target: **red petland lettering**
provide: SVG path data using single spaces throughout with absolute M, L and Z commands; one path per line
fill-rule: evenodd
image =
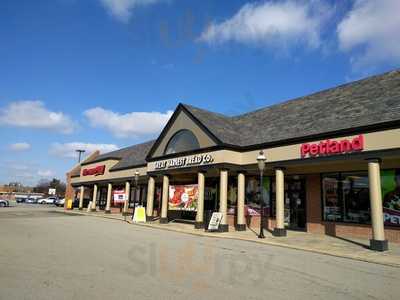
M 93 175 L 97 176 L 98 175 L 103 175 L 105 171 L 105 165 L 100 165 L 102 166 L 97 166 L 93 168 L 88 169 L 84 169 L 82 175 L 83 173 L 83 176 Z
M 307 156 L 315 157 L 316 156 L 335 154 L 355 152 L 362 151 L 364 148 L 364 139 L 363 135 L 359 135 L 351 140 L 348 139 L 344 139 L 340 141 L 327 140 L 316 143 L 306 143 L 301 145 L 301 157 L 303 158 Z

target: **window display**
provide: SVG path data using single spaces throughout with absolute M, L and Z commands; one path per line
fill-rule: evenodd
M 384 219 L 385 225 L 400 226 L 400 169 L 390 170 L 385 170 L 381 172 L 381 179 L 382 191 L 383 203 Z
M 348 172 L 329 174 L 324 174 L 322 178 L 323 213 L 325 221 L 338 221 L 367 224 L 371 222 L 370 207 L 368 173 L 366 170 L 361 172 Z M 400 226 L 400 169 L 381 170 L 381 181 L 384 219 L 385 225 Z

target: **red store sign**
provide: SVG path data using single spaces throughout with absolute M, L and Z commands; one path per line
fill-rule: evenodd
M 85 176 L 93 175 L 95 176 L 99 175 L 103 175 L 105 171 L 105 165 L 101 165 L 99 166 L 95 166 L 97 167 L 87 169 L 83 169 L 82 175 Z
M 301 157 L 304 158 L 308 156 L 313 157 L 317 156 L 321 156 L 335 154 L 341 154 L 345 153 L 358 152 L 364 149 L 364 135 L 360 135 L 352 139 L 344 139 L 339 141 L 329 140 L 322 141 L 318 143 L 306 143 L 301 145 Z

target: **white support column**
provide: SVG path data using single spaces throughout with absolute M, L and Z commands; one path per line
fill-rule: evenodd
M 372 238 L 370 241 L 370 246 L 371 250 L 380 251 L 384 251 L 388 250 L 388 242 L 385 238 L 384 225 L 383 211 L 382 202 L 381 185 L 380 172 L 380 159 L 369 159 L 368 162 L 369 192 L 370 194 L 371 218 L 372 228 Z
M 222 213 L 222 217 L 220 225 L 220 230 L 221 232 L 225 232 L 229 231 L 229 227 L 227 217 L 227 206 L 228 186 L 228 170 L 224 169 L 223 169 L 221 170 L 220 171 L 220 207 L 219 212 Z
M 123 215 L 127 215 L 128 213 L 129 206 L 130 194 L 130 182 L 128 181 L 126 181 L 125 186 L 125 198 L 123 210 Z
M 83 184 L 80 188 L 80 192 L 79 203 L 79 210 L 83 210 L 83 206 L 84 192 L 84 187 Z
M 97 194 L 98 187 L 97 184 L 94 184 L 93 189 L 93 193 L 92 204 L 91 211 L 96 211 Z
M 145 217 L 151 221 L 153 217 L 153 210 L 154 200 L 155 182 L 155 178 L 151 176 L 148 178 L 147 197 L 146 215 L 147 216 Z
M 161 214 L 160 223 L 164 224 L 167 223 L 168 223 L 168 215 L 167 217 L 168 209 L 169 189 L 169 179 L 168 175 L 164 175 L 163 178 L 163 182 L 162 199 L 162 203 Z
M 236 230 L 239 231 L 244 231 L 246 230 L 245 211 L 245 175 L 242 171 L 238 174 L 237 201 L 237 219 Z
M 197 212 L 196 217 L 195 228 L 198 229 L 204 228 L 204 200 L 205 180 L 205 176 L 204 172 L 199 172 L 198 175 L 198 197 Z
M 284 196 L 285 198 L 284 191 L 284 168 L 279 167 L 275 169 L 276 185 L 276 225 L 273 232 L 274 236 L 286 236 L 286 230 L 284 227 Z
M 106 204 L 105 213 L 110 214 L 111 212 L 111 204 L 112 188 L 112 184 L 110 183 L 108 183 L 107 196 Z

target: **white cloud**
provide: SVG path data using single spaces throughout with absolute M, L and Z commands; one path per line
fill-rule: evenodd
M 0 125 L 6 125 L 10 126 L 53 130 L 61 133 L 68 134 L 72 133 L 75 129 L 75 125 L 68 116 L 61 112 L 54 112 L 47 109 L 42 101 L 17 101 L 9 103 L 6 107 L 0 109 Z
M 357 0 L 353 7 L 344 19 L 340 23 L 337 28 L 340 49 L 347 52 L 353 50 L 360 50 L 353 54 L 352 63 L 356 69 L 373 66 L 382 63 L 400 63 L 400 40 L 399 36 L 400 28 L 400 0 L 386 0 L 382 1 L 376 0 Z
M 30 144 L 25 142 L 20 142 L 22 143 L 17 143 L 11 144 L 9 145 L 9 149 L 13 151 L 25 151 L 30 149 L 31 147 L 31 145 Z
M 98 150 L 102 153 L 113 151 L 118 149 L 119 147 L 113 144 L 96 144 L 76 142 L 72 142 L 70 143 L 53 143 L 50 148 L 49 153 L 55 156 L 65 158 L 77 158 L 78 154 L 75 150 L 86 150 L 85 154 L 87 155 L 97 150 Z
M 103 5 L 108 11 L 111 15 L 115 17 L 119 20 L 123 22 L 128 22 L 131 16 L 133 10 L 139 6 L 143 6 L 153 4 L 161 1 L 159 0 L 100 0 Z
M 53 171 L 49 170 L 38 170 L 37 175 L 41 177 L 48 178 L 52 177 L 56 174 Z
M 158 112 L 133 112 L 125 114 L 120 114 L 100 107 L 96 107 L 85 111 L 84 114 L 88 119 L 92 127 L 97 127 L 104 128 L 117 137 L 137 137 L 156 134 L 160 132 L 167 122 L 173 113 L 173 111 L 168 111 L 164 113 Z
M 288 0 L 284 1 L 280 1 L 252 3 L 245 4 L 233 17 L 219 24 L 211 24 L 201 35 L 199 40 L 204 42 L 217 44 L 232 41 L 245 44 L 255 45 L 259 45 L 267 47 L 278 47 L 286 50 L 291 46 L 298 44 L 303 44 L 311 48 L 318 48 L 321 43 L 321 27 L 330 17 L 332 13 L 332 8 L 320 1 L 303 1 Z

